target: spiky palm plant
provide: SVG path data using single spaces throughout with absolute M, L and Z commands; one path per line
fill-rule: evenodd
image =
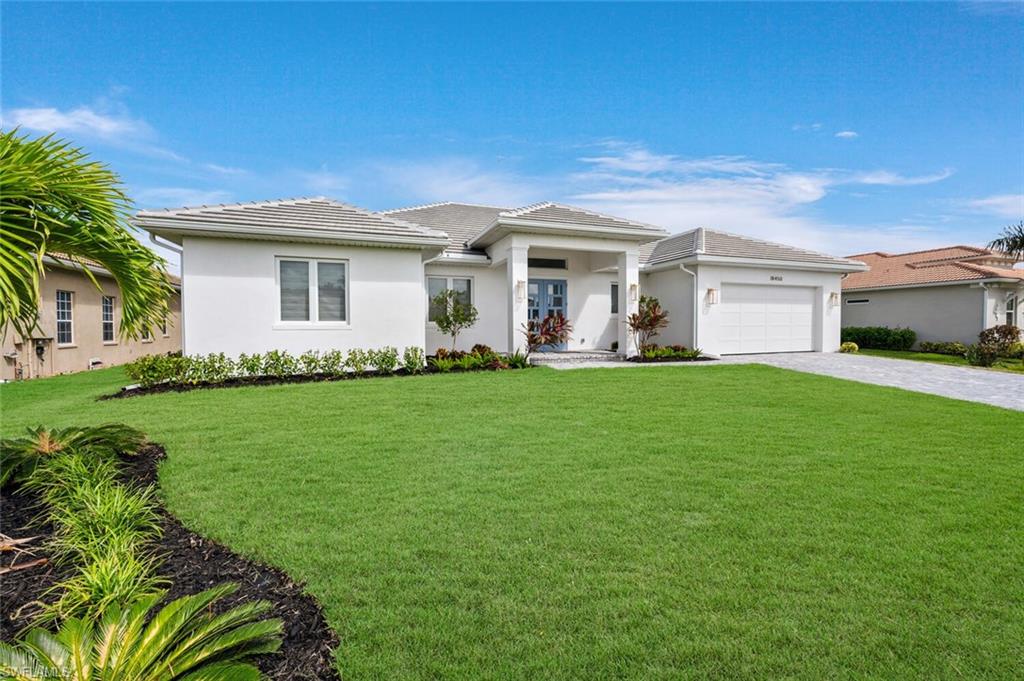
M 215 602 L 235 591 L 236 585 L 224 584 L 198 594 L 180 598 L 155 611 L 162 594 L 147 597 L 124 609 L 111 606 L 98 622 L 76 618 L 67 620 L 55 634 L 41 628 L 31 629 L 16 646 L 0 643 L 0 677 L 26 681 L 60 680 L 65 681 L 236 681 L 262 678 L 258 669 L 246 659 L 252 655 L 276 651 L 280 645 L 282 622 L 277 619 L 262 619 L 271 606 L 262 600 L 237 606 L 220 615 L 212 615 L 211 608 Z
M 51 136 L 32 139 L 14 130 L 0 133 L 0 329 L 11 327 L 26 338 L 36 326 L 40 296 L 40 281 L 45 275 L 44 256 L 58 252 L 81 264 L 91 260 L 110 272 L 119 287 L 122 310 L 120 329 L 123 336 L 137 338 L 143 331 L 155 329 L 167 313 L 167 302 L 173 290 L 167 275 L 164 260 L 140 243 L 133 235 L 127 222 L 131 204 L 120 188 L 119 178 L 106 166 L 90 159 L 85 152 Z M 89 269 L 82 270 L 98 286 Z
M 1024 259 L 1024 219 L 1018 223 L 1005 227 L 1000 237 L 989 243 L 989 248 L 995 250 L 1004 252 L 1014 257 Z
M 62 452 L 76 451 L 106 457 L 133 453 L 145 443 L 145 435 L 142 431 L 123 424 L 106 424 L 92 427 L 71 427 L 59 429 L 48 429 L 41 426 L 28 429 L 25 436 L 0 440 L 0 487 L 12 480 L 25 480 L 40 463 Z

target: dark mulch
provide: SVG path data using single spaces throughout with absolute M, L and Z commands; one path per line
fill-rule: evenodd
M 683 358 L 662 357 L 656 358 L 642 358 L 638 356 L 630 356 L 627 361 L 639 363 L 655 363 L 678 362 L 701 362 L 716 361 L 716 359 L 712 357 L 702 356 L 698 358 L 689 359 Z
M 340 679 L 334 663 L 333 651 L 338 645 L 338 638 L 327 625 L 320 607 L 312 597 L 304 593 L 302 587 L 283 572 L 237 555 L 225 547 L 187 529 L 171 515 L 164 511 L 162 526 L 163 534 L 156 548 L 162 559 L 159 575 L 168 580 L 169 599 L 195 593 L 227 581 L 236 582 L 240 588 L 218 607 L 219 612 L 244 601 L 265 600 L 272 604 L 272 615 L 281 618 L 284 624 L 284 637 L 278 654 L 257 657 L 257 664 L 269 678 L 277 680 L 303 680 Z M 12 573 L 0 577 L 0 639 L 9 641 L 30 622 L 38 608 L 26 608 L 17 619 L 13 619 L 23 605 L 39 598 L 41 591 L 57 582 L 61 576 L 51 569 L 44 567 Z M 23 525 L 39 514 L 34 498 L 1 490 L 0 497 L 4 512 L 0 516 L 0 532 L 12 536 L 42 535 L 41 543 L 52 529 L 42 525 L 25 532 Z M 166 456 L 162 447 L 151 444 L 129 459 L 125 471 L 128 483 L 142 485 L 155 484 L 158 463 Z M 45 551 L 37 551 L 37 557 L 45 555 Z
M 98 400 L 120 399 L 146 395 L 172 392 L 177 393 L 204 390 L 251 386 L 262 386 L 319 382 L 329 382 L 359 380 L 374 378 L 390 378 L 414 375 L 404 369 L 399 369 L 394 372 L 382 374 L 372 371 L 356 374 L 333 375 L 329 374 L 295 375 L 279 377 L 269 376 L 237 378 L 232 378 L 216 383 L 204 382 L 193 384 L 167 383 L 146 387 L 123 388 L 117 393 L 100 396 Z M 465 370 L 454 366 L 449 373 L 492 371 L 496 369 L 485 368 Z M 425 367 L 423 371 L 416 375 L 443 373 L 432 367 Z M 519 369 L 509 367 L 500 371 L 514 371 Z

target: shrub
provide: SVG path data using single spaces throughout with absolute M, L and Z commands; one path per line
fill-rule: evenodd
M 1014 358 L 1024 359 L 1024 342 L 1020 342 L 1018 341 L 1010 346 L 1006 354 L 1007 357 Z
M 970 365 L 984 367 L 990 367 L 994 365 L 999 356 L 995 347 L 989 345 L 979 344 L 968 345 L 964 356 Z
M 260 671 L 244 660 L 255 654 L 275 652 L 279 649 L 283 626 L 279 619 L 262 619 L 270 609 L 269 603 L 260 601 L 239 605 L 221 614 L 215 606 L 238 588 L 232 584 L 224 584 L 198 594 L 180 597 L 158 610 L 157 606 L 166 594 L 157 591 L 126 606 L 108 608 L 99 620 L 73 618 L 63 623 L 59 631 L 53 633 L 41 628 L 32 629 L 16 646 L 0 642 L 0 677 L 26 680 L 59 679 L 66 681 L 88 681 L 95 679 L 150 681 L 192 679 L 259 679 Z
M 644 349 L 650 345 L 653 337 L 657 336 L 660 330 L 668 326 L 668 312 L 662 309 L 657 298 L 645 295 L 641 297 L 637 312 L 629 315 L 626 322 L 634 338 L 638 353 L 643 354 Z
M 366 370 L 370 360 L 369 353 L 360 349 L 351 349 L 348 353 L 345 363 L 346 368 L 357 374 L 364 373 Z
M 557 345 L 567 343 L 571 336 L 573 325 L 559 312 L 558 314 L 547 316 L 539 320 L 528 320 L 521 329 L 526 341 L 527 356 L 547 345 Z
M 175 383 L 182 383 L 191 363 L 190 358 L 175 355 L 152 355 L 140 357 L 125 365 L 126 374 L 132 380 L 147 388 L 164 382 Z
M 331 350 L 320 356 L 320 371 L 327 375 L 336 376 L 341 375 L 345 373 L 345 354 L 338 350 Z
M 415 346 L 405 348 L 402 359 L 402 366 L 408 373 L 421 373 L 424 369 L 425 363 L 424 352 L 422 348 Z
M 478 310 L 470 303 L 462 300 L 459 293 L 451 289 L 446 289 L 430 300 L 431 306 L 440 310 L 440 314 L 436 315 L 434 321 L 440 331 L 452 338 L 452 350 L 455 347 L 459 333 L 473 326 L 478 318 Z
M 455 361 L 455 365 L 464 371 L 470 371 L 482 368 L 488 360 L 490 358 L 483 358 L 475 354 L 467 354 L 454 361 Z
M 145 435 L 137 429 L 121 424 L 107 424 L 93 427 L 71 427 L 60 429 L 48 429 L 41 426 L 28 429 L 25 436 L 0 440 L 0 487 L 12 481 L 23 482 L 34 473 L 38 466 L 63 453 L 81 452 L 94 458 L 111 459 L 119 455 L 133 453 L 145 443 Z
M 377 350 L 369 352 L 369 361 L 381 374 L 389 374 L 394 372 L 398 365 L 398 351 L 396 347 L 388 346 Z
M 238 375 L 245 377 L 254 378 L 263 375 L 264 367 L 264 360 L 262 354 L 256 354 L 248 355 L 244 353 L 238 356 L 236 364 Z
M 1007 324 L 999 325 L 983 330 L 979 335 L 979 345 L 991 347 L 999 356 L 1007 356 L 1014 343 L 1018 342 L 1021 337 L 1021 332 L 1019 328 L 1013 325 Z
M 697 359 L 701 357 L 702 353 L 701 349 L 687 349 L 683 346 L 673 346 L 660 348 L 653 345 L 648 345 L 641 354 L 641 358 L 645 360 L 674 360 L 687 361 Z
M 967 346 L 962 343 L 956 341 L 950 342 L 943 342 L 920 342 L 919 347 L 920 351 L 939 354 L 958 356 L 963 356 L 967 350 Z
M 516 351 L 506 357 L 506 362 L 509 367 L 519 369 L 528 368 L 530 365 L 528 356 L 520 351 Z
M 271 350 L 263 355 L 263 374 L 271 376 L 281 378 L 292 375 L 297 372 L 298 366 L 298 361 L 286 351 Z
M 855 353 L 859 352 L 859 348 L 857 344 L 853 342 L 848 341 L 841 344 L 839 350 L 840 353 Z
M 485 344 L 478 344 L 473 345 L 471 349 L 471 353 L 481 356 L 490 356 L 496 354 L 491 347 Z
M 322 372 L 320 355 L 317 351 L 311 350 L 307 350 L 300 355 L 298 359 L 298 363 L 302 373 L 308 375 L 314 375 Z
M 913 346 L 916 340 L 916 333 L 908 328 L 870 327 L 844 327 L 841 332 L 841 342 L 855 342 L 862 349 L 871 349 L 908 350 Z
M 435 357 L 430 359 L 430 365 L 434 367 L 438 371 L 442 373 L 450 373 L 456 363 L 456 360 L 450 358 L 440 357 Z
M 189 360 L 184 377 L 184 381 L 191 384 L 206 383 L 220 383 L 226 381 L 234 375 L 236 369 L 234 361 L 229 358 L 223 353 L 211 354 L 204 356 L 195 356 L 187 358 Z

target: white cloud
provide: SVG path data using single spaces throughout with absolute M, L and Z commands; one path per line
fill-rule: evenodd
M 133 195 L 139 208 L 158 208 L 207 205 L 214 205 L 228 202 L 233 198 L 229 192 L 222 190 L 212 190 L 178 187 L 154 187 L 137 190 Z
M 229 176 L 238 176 L 248 174 L 246 170 L 239 168 L 224 166 L 212 163 L 205 163 L 202 167 L 209 171 L 220 175 Z
M 395 189 L 416 201 L 429 202 L 450 200 L 509 207 L 528 205 L 550 194 L 550 187 L 546 190 L 540 181 L 528 180 L 514 174 L 492 169 L 486 169 L 474 160 L 462 158 L 449 158 L 425 162 L 399 163 L 380 163 L 375 169 L 377 175 L 393 185 Z
M 912 186 L 929 184 L 941 181 L 951 177 L 954 173 L 953 169 L 947 168 L 937 173 L 918 176 L 907 176 L 885 170 L 880 170 L 856 173 L 851 176 L 849 182 L 854 184 L 896 186 Z
M 1024 218 L 1024 194 L 1002 194 L 968 201 L 966 205 L 971 209 L 979 212 L 992 214 L 1001 217 L 1013 219 L 1019 219 Z
M 860 135 L 856 131 L 850 130 L 843 130 L 835 133 L 835 137 L 843 139 L 851 139 L 856 138 Z
M 306 189 L 318 194 L 326 195 L 330 195 L 342 193 L 349 187 L 350 181 L 347 176 L 331 172 L 325 165 L 316 171 L 308 172 L 299 172 L 299 175 L 303 182 Z

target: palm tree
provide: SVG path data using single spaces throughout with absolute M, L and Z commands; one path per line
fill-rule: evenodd
M 1024 219 L 1018 223 L 1005 227 L 1001 236 L 989 243 L 988 247 L 991 249 L 1004 252 L 1019 259 L 1024 259 Z
M 45 275 L 44 255 L 58 253 L 81 265 L 91 261 L 107 270 L 117 282 L 122 303 L 121 334 L 130 338 L 157 327 L 167 312 L 167 302 L 172 290 L 163 259 L 137 241 L 127 223 L 131 203 L 121 189 L 118 176 L 104 165 L 90 159 L 85 152 L 49 135 L 32 140 L 15 130 L 0 133 L 0 328 L 12 327 L 26 338 L 37 325 L 41 280 Z M 89 268 L 82 266 L 84 273 L 98 286 Z

